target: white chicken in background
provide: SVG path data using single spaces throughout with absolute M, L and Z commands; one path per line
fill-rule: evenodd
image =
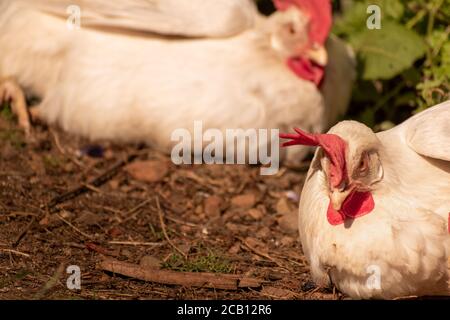
M 298 126 L 306 130 L 323 131 L 345 111 L 348 104 L 355 75 L 352 51 L 336 37 L 327 38 L 331 25 L 331 6 L 329 0 L 276 0 L 275 4 L 281 10 L 268 18 L 260 15 L 251 0 L 124 0 L 113 1 L 93 0 L 0 0 L 0 78 L 5 79 L 0 87 L 0 99 L 11 100 L 13 109 L 18 116 L 20 125 L 29 131 L 28 115 L 19 88 L 42 98 L 42 103 L 31 110 L 31 114 L 48 123 L 56 123 L 67 131 L 94 139 L 106 139 L 145 142 L 167 152 L 174 143 L 170 140 L 172 131 L 181 127 L 192 131 L 194 121 L 201 120 L 205 129 L 216 128 L 223 131 L 227 128 L 283 128 Z M 67 28 L 68 6 L 78 5 L 81 10 L 81 29 Z
M 282 134 L 283 138 L 293 139 L 284 145 L 312 145 L 319 146 L 311 165 L 301 196 L 299 211 L 299 229 L 303 250 L 311 266 L 312 275 L 317 284 L 326 285 L 332 283 L 343 292 L 355 298 L 392 298 L 405 296 L 450 295 L 448 262 L 450 241 L 449 217 L 450 211 L 450 100 L 416 115 L 393 129 L 375 134 L 363 124 L 353 121 L 343 121 L 332 128 L 328 134 L 308 134 L 296 128 L 297 134 Z

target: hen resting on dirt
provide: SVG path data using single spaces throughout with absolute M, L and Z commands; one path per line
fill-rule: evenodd
M 375 134 L 367 127 L 360 123 L 352 121 L 344 121 L 333 127 L 328 134 L 308 134 L 298 130 L 298 134 L 281 135 L 292 140 L 287 145 L 302 144 L 319 146 L 312 163 L 301 196 L 299 212 L 299 228 L 304 252 L 310 262 L 313 279 L 324 286 L 331 280 L 340 290 L 356 298 L 391 298 L 413 295 L 449 295 L 449 268 L 448 263 L 450 240 L 448 221 L 450 213 L 450 100 L 415 116 L 393 129 Z
M 28 127 L 28 121 L 21 98 L 15 93 L 19 87 L 42 98 L 42 103 L 31 113 L 46 122 L 59 124 L 65 130 L 94 139 L 106 139 L 147 142 L 167 152 L 173 144 L 170 140 L 173 129 L 184 128 L 192 131 L 194 120 L 202 120 L 205 128 L 283 128 L 298 126 L 307 130 L 322 131 L 334 121 L 347 107 L 354 75 L 354 61 L 352 53 L 345 44 L 333 37 L 327 40 L 328 59 L 324 48 L 331 22 L 331 8 L 329 0 L 277 0 L 276 4 L 280 11 L 268 18 L 260 15 L 251 0 L 122 0 L 118 1 L 82 0 L 3 0 L 0 4 L 0 77 L 9 79 L 2 88 L 10 88 L 4 96 L 12 101 L 22 127 Z M 79 5 L 81 12 L 81 29 L 67 28 L 68 5 Z

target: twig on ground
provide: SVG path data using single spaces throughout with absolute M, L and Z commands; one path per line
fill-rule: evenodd
M 60 142 L 59 137 L 55 131 L 53 129 L 49 128 L 49 131 L 53 138 L 56 146 L 59 151 L 62 155 L 66 155 L 66 152 L 62 146 L 61 146 Z
M 161 246 L 165 244 L 161 242 L 141 242 L 123 241 L 109 241 L 108 244 L 115 245 L 120 245 L 139 246 Z
M 85 248 L 89 250 L 100 254 L 106 256 L 118 257 L 118 255 L 117 253 L 103 247 L 94 243 L 90 242 L 85 244 Z
M 311 296 L 318 291 L 325 288 L 321 287 L 323 286 L 319 286 L 315 288 L 305 293 L 305 294 L 309 294 Z
M 110 259 L 101 262 L 99 266 L 102 270 L 141 280 L 146 281 L 169 285 L 178 285 L 186 287 L 199 287 L 232 290 L 237 290 L 240 288 L 257 288 L 261 287 L 263 280 L 237 275 L 194 272 L 179 272 L 167 270 L 162 270 L 154 268 L 144 268 L 138 265 L 128 263 Z
M 14 242 L 12 244 L 13 247 L 17 247 L 20 242 L 27 233 L 31 228 L 37 220 L 37 217 L 35 216 L 33 216 L 29 223 L 21 232 L 16 238 Z
M 39 215 L 38 214 L 27 212 L 15 211 L 11 211 L 10 213 L 5 215 L 5 216 L 10 217 L 15 217 L 19 216 L 26 217 L 31 216 L 35 217 Z
M 62 217 L 61 215 L 57 214 L 56 215 L 59 219 L 65 223 L 80 234 L 90 239 L 93 239 L 94 237 L 90 235 L 85 233 L 76 227 L 71 223 Z
M 165 216 L 167 220 L 174 222 L 194 228 L 199 227 L 198 225 L 193 223 L 181 220 L 170 216 L 166 214 Z
M 57 133 L 51 128 L 49 128 L 49 131 L 53 138 L 56 146 L 59 151 L 62 155 L 67 156 L 67 152 L 66 151 L 61 145 L 59 137 Z M 68 156 L 69 160 L 73 162 L 76 165 L 81 168 L 83 167 L 82 163 L 75 158 L 76 157 Z
M 166 226 L 164 222 L 164 214 L 162 210 L 160 204 L 159 199 L 157 196 L 155 197 L 158 211 L 160 223 L 161 225 L 162 231 L 167 242 L 178 252 L 186 259 L 187 258 L 187 254 L 180 249 L 172 242 L 168 236 L 166 229 Z
M 124 223 L 134 218 L 136 212 L 143 207 L 149 203 L 152 199 L 147 199 L 142 202 L 135 207 L 126 212 L 127 213 L 122 214 L 123 217 L 126 217 L 119 223 Z
M 267 259 L 272 262 L 276 264 L 277 266 L 287 270 L 290 270 L 284 266 L 278 261 L 269 255 L 253 247 L 244 239 L 240 237 L 235 237 L 240 241 L 241 241 L 244 246 L 251 251 L 256 254 L 262 257 Z
M 13 253 L 11 254 L 19 255 L 25 257 L 30 258 L 30 255 L 16 250 L 10 249 L 1 249 L 0 247 L 0 252 Z
M 101 193 L 103 192 L 99 189 L 91 185 L 86 183 L 86 184 L 83 185 L 90 190 L 91 191 L 92 191 L 96 193 Z

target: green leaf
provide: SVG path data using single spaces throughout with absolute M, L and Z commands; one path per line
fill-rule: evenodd
M 382 9 L 382 11 L 385 15 L 382 14 L 383 17 L 390 17 L 396 20 L 400 20 L 403 16 L 405 8 L 400 0 L 381 0 L 379 1 L 374 1 L 375 4 L 379 4 Z
M 362 78 L 365 80 L 388 79 L 392 78 L 412 66 L 414 62 L 425 54 L 426 49 L 425 44 L 421 37 L 415 32 L 398 23 L 391 21 L 383 21 L 382 28 L 373 30 L 365 29 L 360 32 L 350 36 L 349 40 L 359 55 L 359 57 L 363 64 Z
M 344 14 L 344 15 L 336 19 L 334 24 L 333 33 L 340 35 L 349 35 L 353 34 L 357 32 L 366 26 L 366 21 L 368 17 L 367 12 L 366 14 L 367 8 L 367 4 L 363 3 L 356 3 L 348 9 Z
M 441 50 L 441 61 L 442 65 L 446 65 L 446 66 L 450 67 L 450 43 L 447 38 L 447 41 L 443 46 Z

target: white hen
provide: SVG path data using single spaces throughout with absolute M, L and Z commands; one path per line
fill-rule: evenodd
M 6 96 L 18 104 L 14 109 L 21 109 L 20 97 L 13 98 L 18 86 L 41 97 L 43 102 L 32 112 L 46 122 L 59 124 L 65 130 L 91 138 L 147 142 L 167 152 L 174 143 L 169 140 L 174 129 L 185 128 L 192 131 L 194 121 L 202 119 L 204 128 L 283 128 L 295 125 L 310 130 L 321 131 L 345 111 L 349 99 L 354 73 L 354 59 L 347 46 L 334 37 L 328 40 L 329 61 L 321 92 L 316 84 L 320 83 L 322 66 L 327 60 L 322 44 L 328 35 L 331 10 L 328 0 L 276 0 L 281 11 L 268 18 L 260 16 L 251 0 L 126 0 L 114 1 L 92 0 L 2 0 L 0 4 L 0 78 L 9 78 L 2 90 L 10 91 Z M 78 5 L 81 10 L 81 30 L 66 27 L 68 5 Z M 27 123 L 22 110 L 21 123 Z M 288 67 L 287 58 L 291 59 Z
M 320 146 L 312 162 L 301 196 L 299 211 L 299 229 L 304 252 L 311 265 L 312 276 L 318 284 L 327 285 L 331 282 L 343 292 L 355 298 L 391 298 L 413 295 L 450 295 L 448 262 L 450 239 L 448 223 L 450 211 L 450 100 L 413 117 L 393 129 L 375 134 L 363 124 L 352 121 L 344 121 L 333 127 L 328 134 L 310 134 L 297 130 L 297 134 L 288 134 L 281 137 L 293 139 L 285 145 L 303 144 Z

